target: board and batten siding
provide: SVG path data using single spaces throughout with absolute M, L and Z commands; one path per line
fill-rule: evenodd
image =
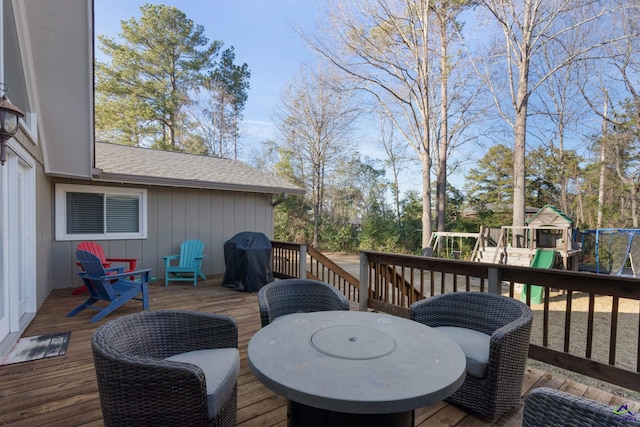
M 146 186 L 111 186 L 143 188 L 147 190 L 147 239 L 107 240 L 97 241 L 103 246 L 106 257 L 123 258 L 138 258 L 137 268 L 152 268 L 151 277 L 157 277 L 159 282 L 163 284 L 165 271 L 162 257 L 179 253 L 180 244 L 185 240 L 196 239 L 203 241 L 205 257 L 201 268 L 206 275 L 223 275 L 225 270 L 224 251 L 224 243 L 239 232 L 247 231 L 264 233 L 269 239 L 273 239 L 273 209 L 270 194 L 170 187 Z M 79 269 L 75 263 L 75 249 L 81 240 L 76 241 L 54 241 L 53 270 L 54 288 L 77 287 L 82 285 L 77 273 Z M 86 184 L 86 182 L 59 180 L 60 183 Z M 108 185 L 102 182 L 95 185 L 103 186 Z
M 53 279 L 55 276 L 54 268 L 55 263 L 54 261 L 55 249 L 53 245 L 55 232 L 54 227 L 54 194 L 52 190 L 53 186 L 51 178 L 44 173 L 44 169 L 41 164 L 37 164 L 36 171 L 36 260 L 37 269 L 36 274 L 36 295 L 38 308 L 44 302 L 53 288 Z

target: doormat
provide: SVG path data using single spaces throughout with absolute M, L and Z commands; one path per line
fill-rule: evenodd
M 71 332 L 61 332 L 36 336 L 20 338 L 0 365 L 6 365 L 52 357 L 65 355 L 70 337 Z

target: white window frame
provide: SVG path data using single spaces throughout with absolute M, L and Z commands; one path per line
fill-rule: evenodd
M 86 185 L 64 184 L 58 183 L 55 189 L 55 207 L 56 241 L 85 240 L 112 240 L 135 239 L 147 239 L 147 189 L 115 187 Z M 140 201 L 139 206 L 139 219 L 140 229 L 138 233 L 112 233 L 90 234 L 67 234 L 67 209 L 66 196 L 67 192 L 80 192 L 96 194 L 122 195 L 131 196 L 138 196 Z

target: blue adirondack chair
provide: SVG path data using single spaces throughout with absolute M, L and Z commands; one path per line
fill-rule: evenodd
M 76 256 L 84 271 L 79 274 L 90 293 L 89 298 L 67 314 L 67 318 L 73 316 L 87 308 L 98 310 L 98 314 L 91 318 L 90 323 L 100 320 L 133 298 L 142 301 L 143 310 L 148 309 L 148 284 L 150 269 L 124 272 L 124 266 L 105 269 L 102 262 L 96 255 L 84 250 L 77 250 Z M 109 304 L 105 307 L 93 305 L 99 301 L 105 301 Z M 129 278 L 139 276 L 140 280 L 133 280 Z M 136 297 L 141 293 L 142 297 Z
M 201 263 L 205 255 L 203 255 L 204 243 L 198 240 L 186 240 L 180 244 L 180 255 L 163 256 L 165 267 L 165 286 L 168 286 L 169 281 L 193 281 L 193 285 L 196 286 L 198 277 L 205 279 L 207 278 L 201 270 Z M 171 261 L 178 259 L 178 265 L 171 265 Z

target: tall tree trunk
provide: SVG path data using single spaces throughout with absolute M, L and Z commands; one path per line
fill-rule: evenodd
M 429 92 L 429 49 L 428 42 L 430 38 L 429 33 L 428 0 L 422 0 L 420 8 L 422 15 L 422 42 L 420 55 L 420 59 L 418 63 L 418 80 L 420 87 L 420 91 L 422 95 L 420 99 L 422 115 L 422 136 L 420 158 L 422 166 L 422 179 L 423 183 L 422 196 L 423 203 L 422 222 L 423 231 L 422 234 L 422 248 L 427 247 L 430 243 L 432 231 L 432 210 L 431 183 L 431 147 L 430 143 L 431 133 L 430 118 L 431 110 Z
M 401 220 L 400 189 L 399 179 L 400 167 L 400 163 L 404 161 L 404 150 L 401 149 L 398 151 L 394 136 L 393 126 L 389 126 L 389 134 L 387 137 L 385 121 L 382 115 L 380 118 L 380 131 L 382 144 L 387 155 L 392 174 L 392 181 L 390 188 L 392 195 L 395 219 L 397 224 L 401 224 Z
M 426 153 L 421 153 L 422 173 L 422 183 L 423 187 L 422 192 L 423 209 L 422 216 L 422 225 L 423 229 L 422 236 L 422 247 L 425 248 L 429 245 L 432 231 L 431 220 L 432 217 L 430 207 L 432 206 L 431 201 L 431 197 L 430 156 Z
M 524 243 L 525 207 L 526 203 L 525 192 L 525 180 L 526 176 L 525 157 L 526 126 L 527 124 L 527 103 L 526 99 L 527 93 L 527 77 L 528 71 L 521 71 L 520 81 L 518 89 L 518 108 L 516 112 L 514 149 L 513 161 L 514 165 L 514 173 L 513 180 L 514 184 L 513 195 L 513 212 L 514 240 L 512 243 L 514 247 L 523 247 Z M 522 66 L 528 69 L 528 66 Z
M 322 196 L 321 192 L 322 184 L 322 176 L 319 166 L 315 164 L 314 171 L 314 192 L 313 209 L 314 213 L 313 224 L 313 234 L 312 245 L 314 248 L 318 248 L 319 236 L 319 220 L 321 208 L 321 204 Z
M 621 161 L 618 154 L 616 154 L 616 172 L 621 182 L 629 188 L 630 196 L 629 194 L 630 212 L 632 220 L 633 228 L 637 228 L 638 224 L 637 202 L 638 190 L 638 183 L 633 175 L 630 176 L 625 174 L 621 166 Z M 628 209 L 623 201 L 621 204 L 621 216 L 624 218 L 628 213 Z
M 607 119 L 607 102 L 605 98 L 603 110 L 602 135 L 600 147 L 600 168 L 599 177 L 598 200 L 597 219 L 596 228 L 602 228 L 602 222 L 605 193 L 605 179 L 606 175 L 605 138 L 608 132 Z
M 566 167 L 565 163 L 564 144 L 564 117 L 561 117 L 559 121 L 559 153 L 560 181 L 561 203 L 561 209 L 565 214 L 568 213 L 567 186 Z
M 584 224 L 585 222 L 584 208 L 580 181 L 579 177 L 576 181 L 577 203 L 578 216 L 580 224 Z
M 234 156 L 234 160 L 238 160 L 238 115 L 237 111 L 233 118 L 233 136 Z
M 395 216 L 396 220 L 399 225 L 402 223 L 402 217 L 401 212 L 399 184 L 398 173 L 394 171 L 394 176 L 393 189 L 392 191 L 394 200 Z
M 513 157 L 514 167 L 513 213 L 514 239 L 512 243 L 514 247 L 522 247 L 524 243 L 525 208 L 526 204 L 525 189 L 526 170 L 525 163 L 528 101 L 529 93 L 528 89 L 532 34 L 534 25 L 533 6 L 532 0 L 525 0 L 523 30 L 521 45 L 522 51 L 517 62 L 518 78 L 515 108 L 515 128 L 514 153 Z
M 446 231 L 446 194 L 447 172 L 448 138 L 449 140 L 448 129 L 448 68 L 448 49 L 447 26 L 446 12 L 444 17 L 440 16 L 440 35 L 441 39 L 440 48 L 440 65 L 441 79 L 440 83 L 441 101 L 441 116 L 438 167 L 436 191 L 437 203 L 437 231 Z
M 631 206 L 632 222 L 633 228 L 638 229 L 638 205 L 637 201 L 638 193 L 638 187 L 636 183 L 632 181 L 631 188 Z

